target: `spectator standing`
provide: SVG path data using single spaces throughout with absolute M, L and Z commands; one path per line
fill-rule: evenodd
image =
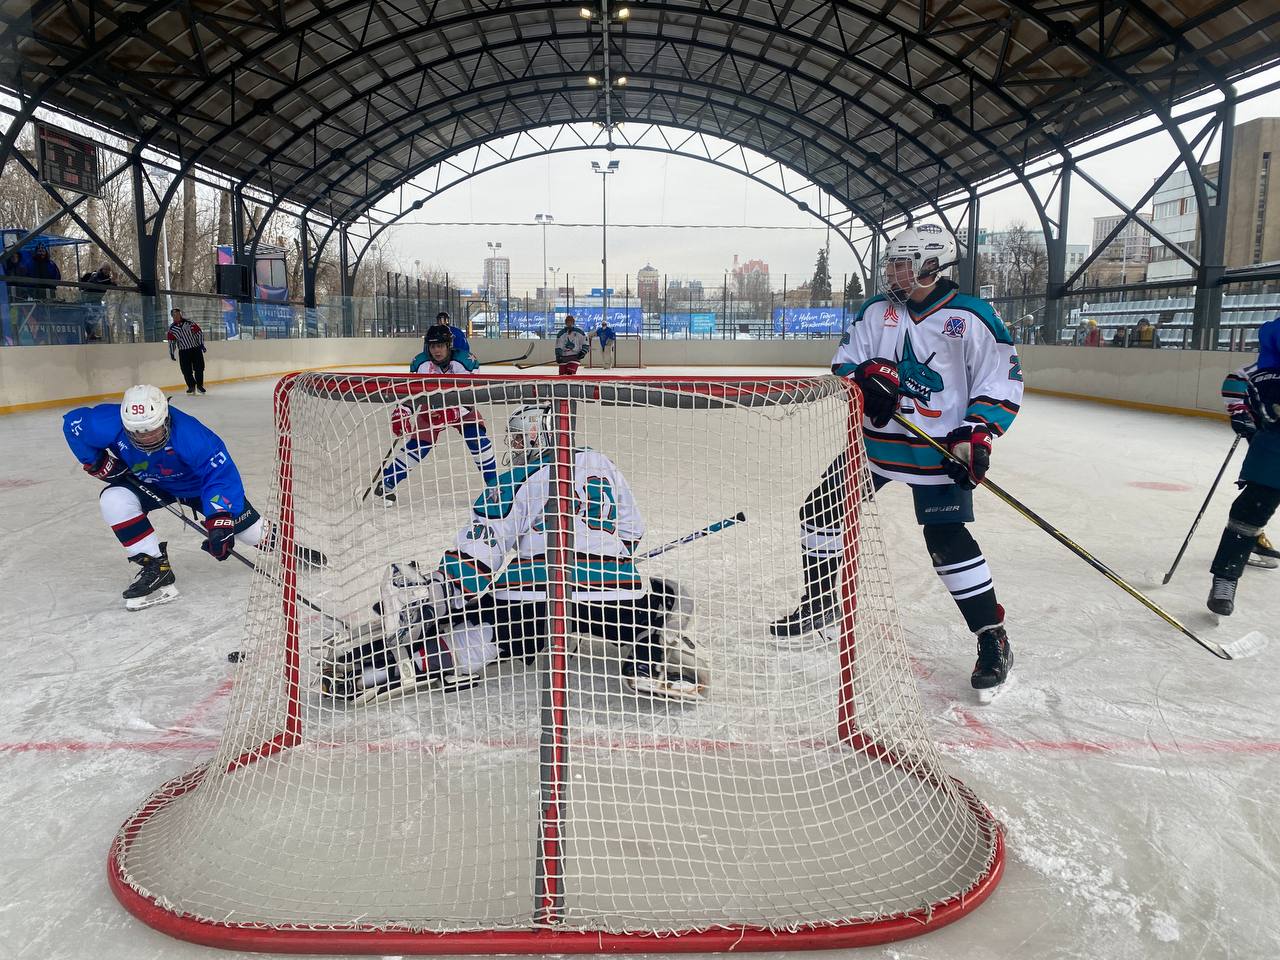
M 29 288 L 29 295 L 31 299 L 42 301 L 54 299 L 56 291 L 54 284 L 62 279 L 59 268 L 54 260 L 50 257 L 48 249 L 44 244 L 39 244 L 35 250 L 31 269 L 29 274 L 31 278 L 50 282 Z
M 1101 347 L 1101 335 L 1096 320 L 1089 318 L 1086 322 L 1086 330 L 1082 339 L 1082 345 L 1086 347 Z
M 571 313 L 565 317 L 565 325 L 557 334 L 554 342 L 555 358 L 559 366 L 559 375 L 570 376 L 576 374 L 581 361 L 586 355 L 589 349 L 589 339 L 584 331 L 576 327 L 575 317 Z
M 98 270 L 82 274 L 79 282 L 93 285 L 82 287 L 80 293 L 82 302 L 85 306 L 85 318 L 84 323 L 86 340 L 97 341 L 102 339 L 101 331 L 105 326 L 106 313 L 105 298 L 107 287 L 116 286 L 110 265 L 104 263 Z
M 607 319 L 603 318 L 596 334 L 599 340 L 603 365 L 606 370 L 613 367 L 616 361 L 616 333 L 608 326 Z
M 180 308 L 174 308 L 171 312 L 171 323 L 167 333 L 167 338 L 171 360 L 178 360 L 186 385 L 188 394 L 194 394 L 197 390 L 201 394 L 207 393 L 203 383 L 204 375 L 204 359 L 203 355 L 206 351 L 203 335 L 200 326 L 185 318 Z
M 6 277 L 13 278 L 25 277 L 29 274 L 27 268 L 23 262 L 20 250 L 13 250 L 5 260 L 3 269 Z M 10 301 L 29 298 L 29 291 L 25 286 L 9 283 L 8 288 Z

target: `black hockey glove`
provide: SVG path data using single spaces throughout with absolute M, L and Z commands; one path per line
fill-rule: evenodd
M 234 531 L 234 520 L 231 514 L 223 512 L 213 514 L 205 519 L 204 523 L 207 533 L 207 538 L 200 547 L 219 561 L 224 561 L 229 557 L 235 544 Z
M 1249 407 L 1257 423 L 1259 429 L 1267 431 L 1280 430 L 1280 369 L 1269 369 L 1256 372 L 1249 377 Z
M 1233 431 L 1239 436 L 1247 441 L 1252 439 L 1258 429 L 1257 424 L 1247 404 L 1240 402 L 1228 404 L 1228 410 Z
M 83 469 L 92 476 L 103 481 L 109 481 L 129 473 L 129 467 L 117 457 L 111 449 L 107 448 L 103 450 L 93 464 L 84 464 Z
M 986 428 L 968 424 L 951 431 L 946 437 L 944 445 L 960 463 L 947 459 L 944 463 L 947 474 L 962 488 L 973 489 L 984 479 L 989 466 L 992 442 L 992 436 Z
M 898 405 L 900 382 L 896 363 L 882 358 L 874 358 L 858 364 L 853 373 L 853 379 L 863 395 L 865 415 L 876 428 L 884 427 L 889 423 Z

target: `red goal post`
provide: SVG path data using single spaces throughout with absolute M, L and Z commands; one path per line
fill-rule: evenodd
M 946 773 L 927 733 L 890 592 L 884 546 L 870 493 L 857 391 L 838 378 L 419 378 L 406 375 L 309 373 L 286 376 L 276 389 L 277 462 L 274 495 L 264 515 L 278 525 L 280 550 L 259 561 L 226 729 L 213 759 L 158 789 L 121 828 L 109 854 L 110 885 L 137 917 L 172 936 L 224 948 L 317 953 L 510 953 L 822 949 L 875 944 L 920 934 L 956 920 L 989 897 L 1004 870 L 1002 832 L 980 800 Z M 431 411 L 461 406 L 481 412 L 496 443 L 509 412 L 535 402 L 548 413 L 553 439 L 546 483 L 546 644 L 533 663 L 504 662 L 484 686 L 453 695 L 425 689 L 386 703 L 336 704 L 316 690 L 317 671 L 341 639 L 360 638 L 387 564 L 436 558 L 476 504 L 490 502 L 462 439 L 446 435 L 404 483 L 394 512 L 360 497 L 387 457 L 390 407 L 406 402 Z M 687 585 L 700 616 L 687 630 L 713 676 L 704 700 L 694 704 L 645 701 L 618 688 L 619 652 L 592 652 L 571 631 L 571 568 L 583 507 L 573 456 L 584 444 L 611 457 L 634 490 L 657 544 L 741 508 L 747 522 L 652 561 L 643 572 Z M 799 598 L 797 511 L 828 465 L 845 461 L 843 564 L 835 628 L 790 647 L 769 639 L 763 627 Z M 300 569 L 293 547 L 300 542 L 328 553 L 324 569 Z

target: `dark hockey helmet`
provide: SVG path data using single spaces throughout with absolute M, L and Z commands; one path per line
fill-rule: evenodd
M 424 338 L 424 348 L 429 349 L 432 344 L 446 344 L 452 351 L 453 343 L 453 335 L 451 330 L 447 325 L 437 324 L 429 328 Z

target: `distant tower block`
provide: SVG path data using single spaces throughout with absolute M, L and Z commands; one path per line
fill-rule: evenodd
M 110 880 L 118 899 L 144 922 L 175 936 L 224 948 L 318 953 L 535 953 L 827 948 L 873 944 L 922 934 L 953 921 L 986 900 L 1004 870 L 1002 831 L 975 795 L 947 774 L 929 737 L 897 618 L 863 447 L 857 391 L 839 378 L 475 378 L 464 386 L 405 375 L 309 373 L 286 376 L 276 389 L 277 464 L 268 516 L 279 530 L 280 550 L 259 562 L 225 730 L 214 758 L 160 788 L 123 826 L 110 851 Z M 466 445 L 448 432 L 401 486 L 393 510 L 361 498 L 389 448 L 392 405 L 479 409 L 499 445 L 509 412 L 534 401 L 548 407 L 553 450 L 546 467 L 547 646 L 531 660 L 504 661 L 482 685 L 451 694 L 423 688 L 397 699 L 358 704 L 330 698 L 319 687 L 323 666 L 383 627 L 371 609 L 391 566 L 413 560 L 428 573 L 469 524 L 470 506 L 484 491 Z M 747 520 L 640 563 L 642 574 L 676 582 L 693 599 L 693 619 L 681 628 L 707 665 L 709 682 L 701 702 L 658 700 L 634 695 L 619 676 L 626 651 L 567 632 L 575 522 L 610 522 L 609 504 L 573 484 L 572 451 L 584 446 L 606 453 L 629 480 L 648 525 L 639 553 L 742 511 Z M 838 623 L 821 633 L 784 645 L 766 630 L 800 595 L 798 511 L 828 465 L 841 453 L 849 457 L 851 482 L 844 494 L 843 573 L 832 597 Z M 295 541 L 327 553 L 324 568 L 299 566 Z

